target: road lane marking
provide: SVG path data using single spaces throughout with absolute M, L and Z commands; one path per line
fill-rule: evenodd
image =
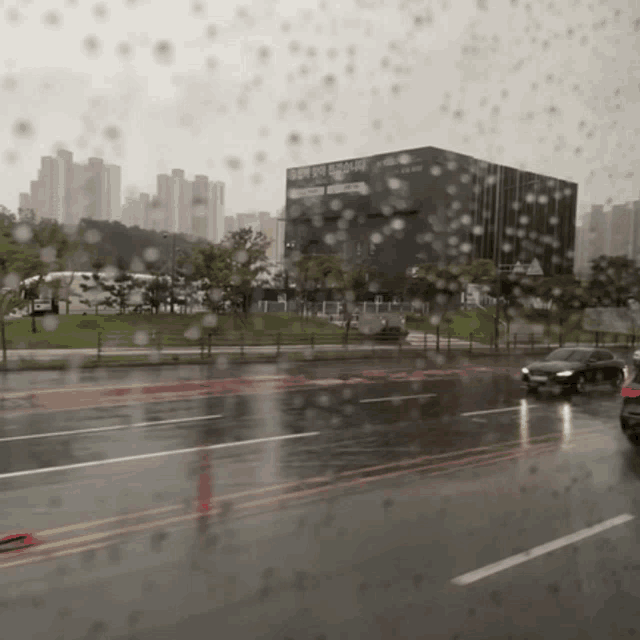
M 117 425 L 84 429 L 47 433 L 25 435 L 0 438 L 0 443 L 52 437 L 59 437 L 80 434 L 96 433 L 110 431 L 167 425 L 223 418 L 223 414 L 213 414 L 204 416 L 149 422 L 138 423 L 129 425 Z
M 474 571 L 469 572 L 453 579 L 452 583 L 462 587 L 497 573 L 513 567 L 561 548 L 578 542 L 611 528 L 627 523 L 636 517 L 630 514 L 623 514 L 598 524 L 538 546 L 524 552 L 507 558 Z
M 521 444 L 520 439 L 494 445 L 488 445 L 471 449 L 467 449 L 440 454 L 433 454 L 365 468 L 339 473 L 335 478 L 346 478 L 354 475 L 398 467 L 415 465 L 422 462 L 436 460 L 477 453 L 481 451 L 494 451 L 504 447 L 510 447 L 499 453 L 509 454 L 511 446 Z M 100 520 L 94 520 L 75 523 L 54 529 L 38 531 L 39 536 L 48 537 L 80 529 L 94 528 L 99 526 L 171 511 L 183 508 L 183 502 L 167 506 L 159 507 L 111 516 Z M 289 489 L 303 485 L 311 485 L 324 483 L 336 479 L 330 476 L 318 476 L 289 483 L 272 485 L 238 493 L 226 494 L 214 498 L 211 502 L 229 500 Z M 557 433 L 540 436 L 532 437 L 532 453 L 536 453 L 551 445 L 555 446 L 556 442 L 543 442 L 547 439 L 559 440 L 562 434 Z M 602 430 L 598 427 L 579 431 L 599 438 Z M 67 483 L 62 485 L 56 485 L 56 488 L 70 487 L 79 483 Z M 467 457 L 468 460 L 478 459 L 473 457 Z M 587 436 L 583 435 L 579 439 L 583 439 Z
M 482 415 L 492 413 L 512 411 L 521 410 L 523 405 L 517 405 L 519 406 L 511 407 L 494 409 L 462 413 L 460 416 L 465 417 L 478 415 Z M 527 409 L 538 408 L 541 405 L 527 405 Z
M 435 397 L 436 394 L 431 393 L 429 394 L 424 394 L 404 396 L 397 396 L 377 398 L 360 400 L 360 403 L 372 403 L 379 402 L 405 400 L 418 398 L 422 398 Z
M 206 449 L 210 450 L 279 441 L 297 438 L 310 437 L 319 435 L 319 432 L 311 432 L 304 434 L 292 434 L 235 442 L 195 447 L 184 449 L 146 454 L 81 463 L 36 469 L 0 474 L 0 480 L 17 477 L 42 474 L 51 472 L 72 470 L 76 469 L 135 461 L 140 460 L 199 452 Z
M 36 548 L 35 554 L 14 562 L 0 564 L 0 569 L 45 561 L 57 557 L 80 553 L 87 550 L 103 548 L 110 542 L 116 542 L 119 536 L 134 531 L 139 531 L 164 525 L 185 523 L 200 516 L 196 513 L 190 513 L 163 520 L 154 520 L 142 524 L 124 527 L 113 531 L 72 537 L 65 541 L 55 541 L 55 543 L 44 543 Z M 414 472 L 432 470 L 434 466 L 428 465 L 415 469 L 341 482 L 335 485 L 319 487 L 315 489 L 299 491 L 284 495 L 257 501 L 240 503 L 234 506 L 234 511 L 238 512 L 263 505 L 277 504 L 298 498 L 348 487 L 358 483 L 363 487 L 371 482 Z M 525 451 L 507 452 L 501 458 L 472 460 L 462 469 L 468 469 L 497 464 L 515 458 L 529 457 L 533 455 L 542 455 L 553 450 L 553 445 L 538 445 L 535 451 L 531 449 Z M 48 549 L 53 544 L 57 547 L 63 547 L 65 542 L 71 549 L 39 555 L 39 550 L 46 544 Z M 460 468 L 447 468 L 428 473 L 427 478 L 460 471 Z M 78 540 L 95 540 L 102 538 L 107 541 L 79 548 L 74 546 Z M 43 531 L 38 533 L 39 537 L 49 533 L 84 528 L 76 525 L 58 530 Z M 214 499 L 210 502 L 219 504 L 235 496 L 227 494 Z M 238 497 L 255 494 L 263 491 L 250 491 L 234 495 Z M 169 511 L 172 507 L 148 511 L 159 513 Z M 214 507 L 210 513 L 214 515 L 219 511 L 219 507 Z M 121 520 L 125 518 L 114 518 L 109 520 Z M 291 483 L 297 485 L 301 483 Z

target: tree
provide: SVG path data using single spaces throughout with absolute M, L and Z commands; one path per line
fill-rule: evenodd
M 625 307 L 630 298 L 638 299 L 640 292 L 640 271 L 633 260 L 623 256 L 611 257 L 603 255 L 593 260 L 587 287 L 587 292 L 592 306 L 615 307 Z
M 554 313 L 561 330 L 574 312 L 582 310 L 587 307 L 589 300 L 589 295 L 578 278 L 571 274 L 543 278 L 535 284 L 535 294 L 548 303 L 550 312 L 548 316 L 548 328 L 550 328 Z
M 18 211 L 18 221 L 29 225 L 33 227 L 36 225 L 36 211 L 32 208 L 20 208 Z
M 230 286 L 232 274 L 231 255 L 229 247 L 222 245 L 209 245 L 197 248 L 194 254 L 194 277 L 200 281 L 200 288 L 205 306 L 215 313 L 223 312 L 225 306 L 226 294 Z
M 6 364 L 5 316 L 14 310 L 22 308 L 28 304 L 24 297 L 25 287 L 23 281 L 34 276 L 42 276 L 44 266 L 37 252 L 31 244 L 17 240 L 18 234 L 14 235 L 15 223 L 9 218 L 0 218 L 0 282 L 2 289 L 0 299 L 0 330 L 3 354 L 3 364 Z M 35 330 L 35 319 L 32 315 L 32 330 Z
M 499 284 L 495 281 L 489 285 L 488 290 L 489 295 L 495 298 L 501 306 L 505 316 L 507 327 L 507 336 L 509 333 L 511 323 L 518 310 L 525 308 L 528 299 L 532 296 L 536 294 L 536 281 L 529 276 L 512 273 L 501 274 Z
M 228 299 L 233 309 L 246 319 L 250 311 L 253 291 L 256 286 L 264 286 L 267 282 L 267 275 L 269 271 L 269 263 L 267 255 L 271 242 L 262 232 L 246 227 L 229 234 L 226 243 L 230 253 L 231 278 L 227 291 Z
M 446 317 L 453 300 L 460 295 L 464 283 L 465 271 L 464 267 L 460 265 L 449 265 L 428 263 L 418 266 L 416 275 L 411 280 L 410 290 L 423 300 L 430 302 L 435 301 L 438 310 L 442 311 L 442 317 Z
M 170 285 L 166 278 L 161 276 L 160 274 L 156 274 L 152 280 L 148 281 L 144 288 L 143 297 L 144 304 L 150 306 L 155 314 L 158 314 L 161 305 L 167 303 L 170 293 Z
M 294 276 L 297 295 L 301 303 L 301 309 L 304 313 L 310 303 L 316 301 L 316 292 L 323 287 L 328 288 L 334 285 L 340 287 L 345 280 L 343 262 L 338 256 L 327 254 L 304 255 L 299 258 L 294 265 Z
M 187 314 L 192 307 L 199 302 L 200 287 L 196 274 L 196 261 L 194 252 L 188 252 L 179 250 L 176 260 L 176 283 L 181 297 L 175 296 L 175 301 L 183 306 L 183 311 Z
M 101 258 L 96 257 L 91 261 L 92 273 L 91 275 L 82 274 L 82 279 L 84 281 L 80 283 L 80 287 L 85 296 L 79 301 L 90 308 L 94 308 L 97 316 L 100 307 L 104 302 L 104 298 L 103 276 L 102 271 L 107 263 Z
M 127 270 L 121 259 L 118 262 L 116 273 L 111 281 L 101 281 L 100 284 L 102 289 L 108 296 L 104 301 L 105 306 L 112 308 L 117 308 L 119 314 L 125 314 L 130 303 L 130 297 L 139 284 Z

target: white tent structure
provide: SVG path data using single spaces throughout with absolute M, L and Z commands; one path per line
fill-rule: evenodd
M 91 309 L 80 301 L 87 298 L 95 300 L 95 304 L 100 305 L 100 299 L 105 300 L 107 296 L 103 291 L 84 292 L 81 287 L 82 283 L 90 286 L 93 282 L 93 271 L 56 271 L 48 274 L 42 278 L 43 285 L 40 292 L 40 297 L 44 300 L 50 300 L 52 291 L 47 291 L 46 284 L 57 281 L 61 283 L 62 287 L 69 287 L 69 313 L 74 314 L 86 312 L 90 313 Z M 141 273 L 131 273 L 132 278 L 140 283 L 141 287 L 134 288 L 130 297 L 132 307 L 141 304 L 143 288 L 149 282 L 155 279 L 156 275 Z M 113 283 L 117 273 L 106 268 L 102 273 L 102 281 L 106 283 Z M 24 286 L 38 281 L 40 277 L 36 276 L 22 281 Z M 100 307 L 101 313 L 116 313 L 118 309 L 110 309 L 106 307 Z M 178 296 L 181 292 L 180 281 L 176 279 L 175 289 Z M 64 313 L 66 309 L 66 303 L 60 303 L 60 313 Z M 170 276 L 159 276 L 169 283 Z M 200 311 L 200 305 L 196 305 L 193 310 Z

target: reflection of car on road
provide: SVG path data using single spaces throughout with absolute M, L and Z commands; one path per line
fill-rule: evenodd
M 527 386 L 527 390 L 533 392 L 541 388 L 551 388 L 561 392 L 570 390 L 579 393 L 585 392 L 587 386 L 607 384 L 616 389 L 621 388 L 627 376 L 627 368 L 624 361 L 617 358 L 608 350 L 584 347 L 568 347 L 556 349 L 541 361 L 531 363 L 522 369 L 522 380 Z
M 29 534 L 15 534 L 4 537 L 0 541 L 0 553 L 4 553 L 20 551 L 37 545 L 38 541 Z

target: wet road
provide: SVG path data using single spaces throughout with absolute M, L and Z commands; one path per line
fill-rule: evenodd
M 125 637 L 135 627 L 137 638 L 209 637 L 212 624 L 223 637 L 308 638 L 395 637 L 465 638 L 570 636 L 581 624 L 587 637 L 621 637 L 638 623 L 632 601 L 638 594 L 638 456 L 622 437 L 618 422 L 619 396 L 602 388 L 577 398 L 527 397 L 522 390 L 516 369 L 442 370 L 420 377 L 413 368 L 382 377 L 355 365 L 339 380 L 329 367 L 308 372 L 307 381 L 287 389 L 265 379 L 248 393 L 96 409 L 0 417 L 0 503 L 14 530 L 29 530 L 52 545 L 49 560 L 27 564 L 26 554 L 1 560 L 0 582 L 7 595 L 0 603 L 3 624 L 20 626 L 25 637 Z M 196 549 L 193 515 L 199 470 L 197 448 L 204 443 L 209 447 L 214 491 L 222 503 L 205 549 Z M 547 543 L 556 545 L 525 562 L 517 555 Z M 274 370 L 258 366 L 244 375 L 267 376 Z M 607 528 L 599 533 L 587 529 L 604 521 Z M 304 496 L 301 491 L 316 486 L 322 491 Z M 509 565 L 492 569 L 489 565 L 502 560 Z M 139 510 L 152 507 L 158 512 L 142 515 Z

